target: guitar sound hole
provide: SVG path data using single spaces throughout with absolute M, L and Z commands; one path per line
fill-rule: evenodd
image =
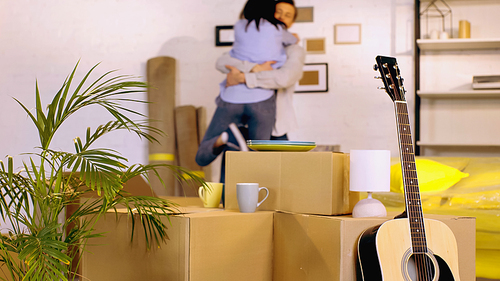
M 403 272 L 405 272 L 405 280 L 412 281 L 429 281 L 438 280 L 438 276 L 439 272 L 436 272 L 436 268 L 435 260 L 430 257 L 429 255 L 425 254 L 412 254 L 407 261 L 403 266 L 404 268 Z

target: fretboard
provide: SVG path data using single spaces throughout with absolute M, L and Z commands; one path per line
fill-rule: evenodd
M 427 248 L 423 214 L 421 204 L 419 187 L 418 183 L 415 159 L 414 149 L 408 113 L 407 104 L 405 101 L 395 101 L 396 118 L 398 129 L 399 144 L 405 197 L 406 203 L 406 210 L 410 226 L 411 238 L 413 250 L 414 253 L 427 253 Z

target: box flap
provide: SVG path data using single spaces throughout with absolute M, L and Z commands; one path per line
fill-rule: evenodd
M 203 207 L 203 203 L 199 197 L 198 196 L 194 197 L 178 196 L 157 196 L 160 198 L 167 200 L 180 206 L 187 207 Z
M 172 215 L 181 215 L 185 214 L 202 213 L 213 212 L 224 211 L 224 209 L 220 208 L 214 208 L 194 207 L 176 207 L 171 214 Z M 125 214 L 129 212 L 127 209 L 123 207 L 120 207 L 116 208 L 117 213 Z M 108 213 L 112 213 L 115 212 L 115 210 L 111 209 L 112 210 L 108 210 Z

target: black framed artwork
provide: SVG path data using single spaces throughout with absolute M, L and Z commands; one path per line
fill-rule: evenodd
M 328 63 L 308 63 L 303 66 L 303 73 L 302 77 L 296 84 L 295 89 L 295 93 L 307 93 L 324 92 L 328 92 Z
M 232 25 L 226 25 L 224 26 L 216 26 L 215 29 L 215 45 L 218 46 L 232 46 L 234 41 L 234 30 Z

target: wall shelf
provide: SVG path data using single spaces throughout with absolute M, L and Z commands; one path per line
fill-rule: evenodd
M 425 51 L 448 50 L 456 50 L 493 49 L 500 49 L 500 38 L 488 38 L 474 39 L 466 38 L 468 39 L 458 38 L 453 38 L 451 39 L 417 39 L 417 43 L 420 50 Z
M 500 98 L 500 90 L 470 90 L 458 91 L 453 91 L 417 91 L 417 95 L 422 98 L 426 98 L 433 99 L 431 98 L 442 99 L 449 99 L 472 98 Z
M 427 32 L 429 27 L 425 18 L 421 18 L 421 3 L 430 2 L 426 0 L 415 0 L 415 82 L 416 146 L 415 151 L 416 155 L 433 156 L 480 155 L 500 156 L 500 130 L 496 129 L 500 126 L 500 89 L 496 88 L 486 89 L 472 89 L 473 75 L 494 75 L 500 71 L 500 66 L 497 62 L 500 55 L 500 36 L 496 29 L 492 29 L 491 18 L 500 6 L 499 0 L 484 0 L 481 6 L 472 0 L 463 1 L 459 4 L 451 3 L 451 9 L 461 18 L 473 20 L 474 26 L 481 30 L 485 27 L 483 34 L 491 37 L 483 38 L 419 39 L 422 35 L 421 24 L 425 24 Z M 456 29 L 448 29 L 454 31 L 450 34 L 456 33 Z

